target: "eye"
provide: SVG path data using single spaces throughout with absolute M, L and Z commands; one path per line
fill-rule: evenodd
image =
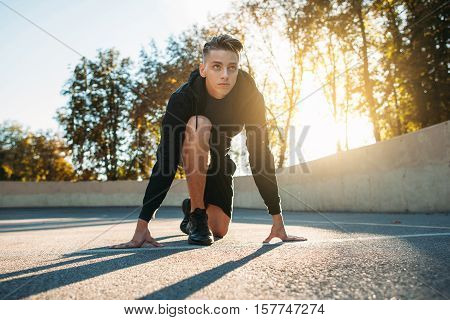
M 230 66 L 229 69 L 231 71 L 236 71 L 237 67 L 236 69 L 236 66 Z
M 220 70 L 220 65 L 216 64 L 214 66 L 213 64 L 213 69 L 216 70 Z

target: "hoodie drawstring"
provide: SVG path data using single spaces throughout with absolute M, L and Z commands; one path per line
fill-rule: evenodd
M 195 108 L 196 120 L 196 130 L 197 132 L 198 122 L 198 115 L 197 108 L 197 104 L 195 104 Z

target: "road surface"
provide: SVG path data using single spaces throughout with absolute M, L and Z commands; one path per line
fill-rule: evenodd
M 284 212 L 288 233 L 308 238 L 308 242 L 284 243 L 275 241 L 268 245 L 261 244 L 270 232 L 271 218 L 264 210 L 235 209 L 229 234 L 209 247 L 192 246 L 187 243 L 187 236 L 181 233 L 178 228 L 182 214 L 180 208 L 164 207 L 159 210 L 156 219 L 151 222 L 152 233 L 165 247 L 122 250 L 108 249 L 109 245 L 128 241 L 133 233 L 139 208 L 124 207 L 98 208 L 56 208 L 0 209 L 0 299 L 450 299 L 450 214 L 318 213 Z

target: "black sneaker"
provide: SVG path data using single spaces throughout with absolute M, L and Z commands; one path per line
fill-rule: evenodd
M 188 243 L 192 244 L 201 245 L 210 245 L 214 242 L 214 238 L 208 226 L 208 217 L 205 209 L 196 208 L 189 216 L 189 223 L 188 227 L 189 232 Z
M 184 218 L 181 223 L 180 226 L 180 230 L 184 233 L 188 235 L 189 235 L 189 231 L 187 227 L 188 227 L 190 210 L 191 210 L 191 202 L 189 198 L 186 198 L 182 203 L 182 210 L 184 214 Z

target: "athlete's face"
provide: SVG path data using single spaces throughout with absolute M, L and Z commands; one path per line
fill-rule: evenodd
M 204 63 L 201 63 L 199 69 L 202 77 L 206 78 L 206 87 L 210 95 L 217 99 L 222 99 L 230 92 L 236 83 L 237 79 L 239 63 L 239 58 L 237 54 L 231 51 L 219 49 L 220 50 L 212 50 L 206 55 Z

